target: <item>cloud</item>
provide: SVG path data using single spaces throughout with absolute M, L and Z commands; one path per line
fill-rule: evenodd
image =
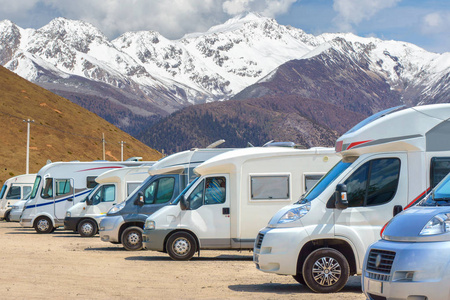
M 450 12 L 433 12 L 426 15 L 422 18 L 422 25 L 421 29 L 423 33 L 428 34 L 437 34 L 446 33 L 448 32 L 448 28 L 450 28 Z
M 251 11 L 260 13 L 265 16 L 273 17 L 287 12 L 289 8 L 296 0 L 105 0 L 101 1 L 83 0 L 0 0 L 1 9 L 0 14 L 0 19 L 9 19 L 19 25 L 23 24 L 30 27 L 37 24 L 41 26 L 46 25 L 53 18 L 62 16 L 69 19 L 82 20 L 89 22 L 101 30 L 108 37 L 113 38 L 128 31 L 151 30 L 157 31 L 166 37 L 172 39 L 180 38 L 186 33 L 206 31 L 210 27 L 224 22 L 232 16 Z
M 342 31 L 352 31 L 354 25 L 358 25 L 361 21 L 370 19 L 376 15 L 380 11 L 386 8 L 392 7 L 396 5 L 402 0 L 334 0 L 333 8 L 338 14 L 334 20 L 333 20 L 337 27 Z

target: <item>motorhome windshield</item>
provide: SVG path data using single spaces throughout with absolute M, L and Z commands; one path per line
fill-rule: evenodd
M 174 200 L 169 203 L 169 205 L 174 205 L 178 204 L 178 203 L 181 198 L 189 189 L 200 177 L 197 177 L 189 184 L 188 185 Z
M 402 105 L 401 106 L 393 107 L 379 112 L 365 119 L 356 125 L 347 132 L 345 133 L 348 134 L 354 132 L 372 122 L 382 117 L 392 113 L 399 110 L 403 109 L 406 106 Z
M 0 192 L 0 199 L 3 199 L 3 197 L 7 188 L 7 187 L 6 183 L 5 186 L 4 184 Z
M 436 187 L 430 194 L 430 195 L 423 200 L 417 205 L 420 206 L 450 206 L 450 175 L 447 175 Z
M 102 185 L 97 185 L 96 187 L 90 190 L 90 191 L 85 198 L 80 201 L 81 202 L 86 202 L 88 198 L 89 199 L 90 199 L 92 194 L 99 189 Z
M 304 203 L 309 202 L 313 200 L 322 193 L 325 188 L 329 186 L 330 183 L 334 181 L 337 177 L 349 167 L 352 163 L 346 163 L 341 160 L 341 161 L 336 164 L 327 174 L 323 176 L 309 192 L 303 196 L 301 198 L 297 203 L 304 204 Z
M 30 199 L 34 199 L 36 197 L 37 191 L 39 187 L 41 179 L 41 176 L 37 176 L 35 180 L 33 188 L 31 194 Z

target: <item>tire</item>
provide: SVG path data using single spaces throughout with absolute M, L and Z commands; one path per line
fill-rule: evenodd
M 175 260 L 190 260 L 193 256 L 197 250 L 197 245 L 196 241 L 192 235 L 186 232 L 176 232 L 169 237 L 166 244 L 166 249 L 170 257 Z
M 133 226 L 125 229 L 122 234 L 121 238 L 122 244 L 125 249 L 129 251 L 137 251 L 143 249 L 142 238 L 143 229 L 139 227 L 135 226 Z
M 11 222 L 10 216 L 11 210 L 10 210 L 6 212 L 4 216 L 4 220 L 7 222 Z
M 80 221 L 77 227 L 77 230 L 81 237 L 91 237 L 95 235 L 97 233 L 98 229 L 97 223 L 95 220 L 89 219 L 85 219 L 81 221 Z
M 35 223 L 34 227 L 37 233 L 41 234 L 45 234 L 53 232 L 55 230 L 51 220 L 47 217 L 38 217 L 35 222 L 34 225 Z
M 302 274 L 300 273 L 301 274 L 293 275 L 293 277 L 296 281 L 302 285 L 306 286 L 306 283 L 304 279 Z
M 309 254 L 303 265 L 302 273 L 306 284 L 312 291 L 320 293 L 332 293 L 340 291 L 346 285 L 349 275 L 349 265 L 344 255 L 340 252 L 331 248 L 321 248 L 323 249 L 318 249 Z

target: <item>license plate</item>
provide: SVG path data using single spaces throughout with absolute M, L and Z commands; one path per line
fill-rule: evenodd
M 383 283 L 379 281 L 368 280 L 368 290 L 369 292 L 373 292 L 381 294 L 383 291 Z

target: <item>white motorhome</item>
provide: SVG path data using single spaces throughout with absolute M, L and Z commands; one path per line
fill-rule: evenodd
M 6 180 L 0 192 L 0 218 L 4 219 L 9 222 L 10 220 L 9 215 L 13 205 L 17 202 L 24 198 L 27 194 L 31 192 L 32 187 L 36 177 L 36 174 L 25 174 L 10 178 Z
M 55 228 L 65 225 L 63 224 L 67 209 L 84 199 L 91 189 L 97 185 L 95 178 L 106 171 L 126 167 L 143 165 L 143 161 L 135 162 L 130 161 L 120 162 L 96 161 L 90 162 L 57 162 L 48 164 L 41 168 L 36 177 L 31 194 L 30 199 L 24 207 L 20 223 L 24 227 L 34 227 L 38 233 L 48 233 L 53 232 Z
M 193 171 L 194 168 L 206 160 L 219 154 L 233 150 L 232 148 L 211 148 L 215 143 L 209 148 L 197 148 L 173 154 L 160 160 L 152 166 L 149 170 L 150 177 L 145 180 L 124 202 L 113 207 L 101 221 L 99 229 L 99 234 L 102 241 L 114 243 L 122 243 L 125 249 L 130 250 L 138 250 L 142 249 L 142 232 L 146 218 L 150 215 L 176 198 L 189 183 L 198 176 Z
M 317 181 L 340 159 L 332 148 L 315 148 L 304 150 L 278 147 L 268 148 L 255 147 L 237 150 L 225 153 L 212 158 L 195 168 L 195 172 L 200 175 L 179 197 L 147 218 L 143 235 L 144 249 L 167 252 L 174 260 L 189 260 L 199 249 L 252 249 L 257 233 L 278 209 L 293 202 Z
M 383 111 L 370 117 L 357 125 L 337 140 L 335 149 L 344 157 L 318 184 L 295 204 L 281 209 L 275 214 L 266 227 L 259 232 L 254 249 L 254 261 L 258 270 L 283 275 L 291 275 L 300 283 L 317 292 L 335 292 L 341 289 L 347 282 L 349 275 L 361 274 L 364 256 L 368 246 L 379 239 L 382 227 L 397 213 L 419 200 L 450 171 L 450 104 L 440 104 L 414 107 L 406 109 L 398 107 Z
M 77 231 L 82 237 L 89 237 L 93 236 L 97 233 L 99 224 L 111 207 L 123 201 L 149 176 L 148 172 L 152 163 L 137 167 L 129 167 L 107 171 L 98 176 L 95 180 L 98 184 L 84 200 L 68 209 L 64 221 L 64 226 L 66 230 L 70 230 Z

